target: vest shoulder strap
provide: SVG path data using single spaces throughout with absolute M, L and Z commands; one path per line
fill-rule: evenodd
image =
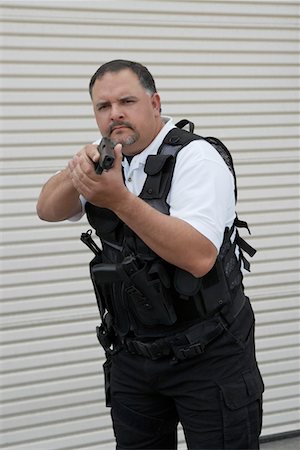
M 189 135 L 190 135 L 190 140 L 186 137 L 187 141 L 185 145 L 193 140 L 202 139 L 206 141 L 210 144 L 215 148 L 223 159 L 232 174 L 234 178 L 235 190 L 235 199 L 237 202 L 237 183 L 235 171 L 232 157 L 230 152 L 223 142 L 216 138 L 211 136 L 205 137 L 200 136 L 193 133 L 194 129 L 194 124 L 187 119 L 183 119 L 176 123 L 176 127 L 177 127 Z M 189 126 L 189 132 L 182 129 L 187 125 Z M 183 134 L 181 138 L 185 139 Z
M 203 137 L 193 133 L 194 128 L 194 124 L 186 119 L 184 119 L 176 123 L 176 127 L 169 131 L 159 149 L 157 155 L 149 155 L 146 162 L 145 171 L 148 176 L 141 196 L 145 199 L 154 199 L 153 195 L 157 198 L 166 198 L 168 193 L 167 188 L 170 189 L 171 180 L 175 166 L 176 158 L 179 151 L 184 147 L 193 141 L 202 139 L 206 141 L 220 154 L 234 178 L 235 190 L 235 199 L 237 202 L 237 184 L 235 171 L 232 157 L 228 149 L 222 141 L 214 137 Z M 168 172 L 168 176 L 169 181 L 162 182 L 162 174 Z M 189 124 L 189 131 L 182 128 Z
M 176 161 L 177 154 L 181 149 L 195 138 L 187 132 L 178 128 L 175 128 L 169 131 L 158 150 L 157 155 L 149 155 L 147 158 L 144 170 L 147 175 L 140 197 L 148 202 L 157 209 L 167 214 L 169 209 L 166 203 L 166 199 L 170 189 L 171 184 Z

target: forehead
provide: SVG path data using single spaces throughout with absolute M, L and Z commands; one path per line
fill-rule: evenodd
M 109 96 L 113 94 L 118 96 L 129 95 L 141 93 L 146 93 L 138 78 L 136 74 L 129 69 L 122 69 L 121 71 L 115 72 L 108 72 L 104 74 L 101 78 L 96 80 L 92 90 L 93 98 L 100 97 L 105 97 Z

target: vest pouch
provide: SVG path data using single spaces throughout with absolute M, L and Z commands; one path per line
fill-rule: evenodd
M 129 308 L 132 312 L 138 321 L 147 326 L 168 325 L 173 325 L 177 319 L 171 296 L 170 283 L 168 275 L 162 263 L 145 263 L 141 268 L 130 276 L 131 283 L 126 287 L 125 291 L 127 295 Z
M 98 307 L 100 314 L 101 318 L 102 318 L 106 310 L 112 312 L 112 300 L 110 284 L 108 280 L 110 273 L 106 268 L 114 265 L 103 264 L 102 252 L 94 258 L 90 263 L 90 274 L 93 285 Z M 102 277 L 100 268 L 102 267 L 104 268 Z
M 218 257 L 214 266 L 204 277 L 200 278 L 200 292 L 202 300 L 203 300 L 205 309 L 208 315 L 214 314 L 220 310 L 226 305 L 229 305 L 231 301 L 231 296 L 229 291 L 227 282 L 222 264 L 222 262 L 219 257 Z
M 186 297 L 191 297 L 197 295 L 199 292 L 201 282 L 200 279 L 195 277 L 190 273 L 184 270 L 177 267 L 176 268 L 174 274 L 174 286 L 176 290 L 181 296 Z

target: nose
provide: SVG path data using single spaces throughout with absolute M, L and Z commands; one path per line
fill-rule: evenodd
M 113 103 L 111 106 L 111 119 L 112 121 L 119 120 L 124 118 L 124 114 L 123 111 L 122 106 L 116 103 Z

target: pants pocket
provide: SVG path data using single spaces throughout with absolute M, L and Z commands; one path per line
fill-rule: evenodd
M 261 432 L 262 418 L 262 395 L 264 387 L 260 373 L 257 367 L 253 369 L 243 372 L 235 379 L 230 381 L 230 383 L 223 383 L 219 384 L 222 404 L 223 426 L 224 449 L 259 449 L 259 436 Z

